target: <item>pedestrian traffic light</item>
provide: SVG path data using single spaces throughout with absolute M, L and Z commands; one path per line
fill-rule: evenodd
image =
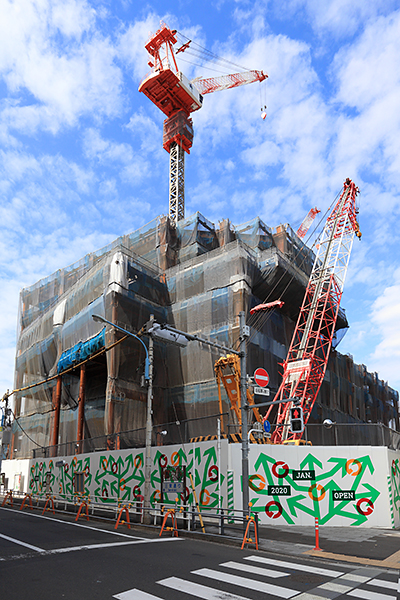
M 295 406 L 290 408 L 290 431 L 293 433 L 299 433 L 303 432 L 304 428 L 303 414 L 303 410 L 301 406 Z

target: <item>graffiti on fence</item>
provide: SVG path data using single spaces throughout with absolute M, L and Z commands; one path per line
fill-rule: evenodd
M 310 453 L 300 462 L 300 468 L 294 469 L 283 460 L 279 460 L 267 454 L 260 452 L 254 464 L 254 473 L 249 476 L 249 486 L 251 491 L 252 511 L 266 516 L 270 519 L 282 519 L 288 524 L 295 524 L 299 516 L 303 514 L 318 518 L 321 525 L 327 524 L 335 517 L 342 517 L 351 525 L 360 525 L 367 521 L 369 516 L 374 512 L 376 501 L 381 492 L 370 484 L 370 477 L 375 470 L 369 455 L 351 458 L 343 457 L 332 457 L 323 462 Z

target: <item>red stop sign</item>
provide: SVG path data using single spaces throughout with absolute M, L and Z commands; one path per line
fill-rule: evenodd
M 258 368 L 254 373 L 254 378 L 257 385 L 261 387 L 265 387 L 268 385 L 269 381 L 269 376 L 266 370 L 262 368 Z

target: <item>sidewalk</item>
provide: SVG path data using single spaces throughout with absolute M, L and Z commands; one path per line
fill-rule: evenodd
M 358 564 L 400 569 L 400 531 L 390 529 L 320 526 L 319 531 L 319 551 L 315 549 L 315 528 L 310 526 L 295 526 L 281 525 L 273 526 L 259 525 L 259 549 L 283 555 L 300 556 L 310 556 Z M 226 534 L 239 539 L 241 532 L 226 528 Z M 251 537 L 254 542 L 254 532 L 252 528 Z M 248 548 L 255 547 L 249 543 Z

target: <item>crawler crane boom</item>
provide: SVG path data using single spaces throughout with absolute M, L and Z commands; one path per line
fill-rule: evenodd
M 274 443 L 280 443 L 286 439 L 300 439 L 303 433 L 291 433 L 288 426 L 290 410 L 295 399 L 303 409 L 304 423 L 307 423 L 323 380 L 331 347 L 354 236 L 361 237 L 356 216 L 356 197 L 359 191 L 351 179 L 346 179 L 342 194 L 328 218 L 318 248 L 316 257 L 287 357 L 283 364 L 283 375 L 282 382 L 274 399 L 281 401 L 287 399 L 287 403 L 278 404 L 269 408 L 264 418 L 268 418 L 272 411 L 277 408 L 276 424 L 271 438 Z

